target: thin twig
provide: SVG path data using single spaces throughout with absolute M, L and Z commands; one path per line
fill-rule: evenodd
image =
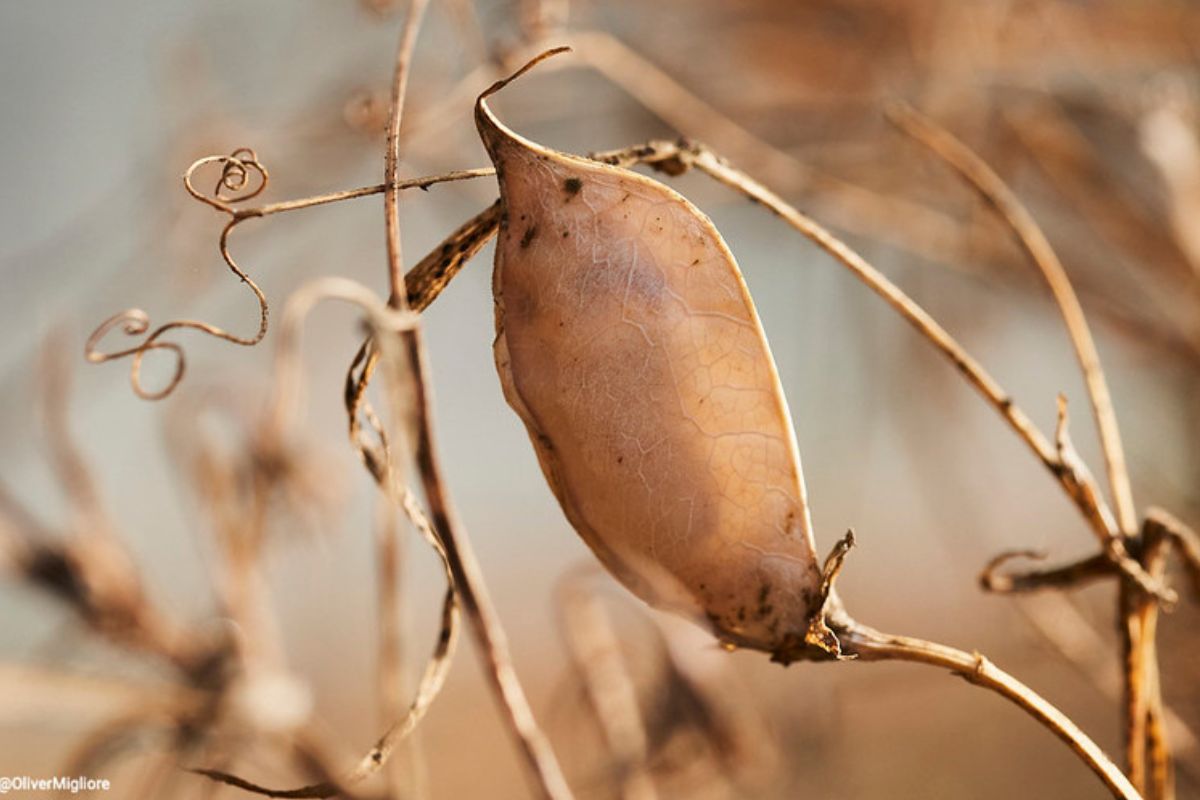
M 1146 591 L 1172 603 L 1174 594 L 1150 578 L 1128 552 L 1122 540 L 1115 535 L 1117 527 L 1101 495 L 1065 436 L 1065 406 L 1060 403 L 1060 424 L 1053 444 L 990 374 L 923 308 L 836 236 L 745 173 L 731 166 L 710 150 L 695 143 L 659 141 L 591 156 L 606 163 L 627 166 L 643 162 L 669 174 L 679 174 L 692 166 L 770 210 L 837 260 L 884 300 L 951 361 L 968 382 L 988 401 L 1042 462 L 1079 509 L 1114 564 Z
M 252 208 L 230 209 L 230 213 L 236 217 L 261 217 L 385 193 L 389 188 L 389 184 L 382 183 L 374 185 L 274 203 Z M 426 190 L 430 187 L 441 183 L 456 182 L 494 175 L 496 171 L 491 167 L 484 167 L 461 170 L 455 170 L 433 175 L 402 179 L 396 179 L 390 186 L 395 192 L 415 188 Z
M 1121 438 L 1107 383 L 1090 329 L 1066 271 L 1036 221 L 1004 181 L 976 154 L 944 128 L 907 106 L 896 102 L 889 109 L 888 119 L 954 169 L 1007 224 L 1020 247 L 1043 275 L 1060 310 L 1088 388 L 1121 536 L 1132 538 L 1136 533 L 1136 513 Z M 1171 796 L 1170 755 L 1162 722 L 1163 716 L 1156 648 L 1158 605 L 1155 599 L 1146 597 L 1141 588 L 1124 579 L 1120 588 L 1121 634 L 1124 653 L 1126 746 L 1127 769 L 1133 784 L 1156 800 L 1166 800 Z M 1142 567 L 1158 586 L 1163 582 L 1167 541 L 1149 541 L 1143 535 Z M 1149 750 L 1155 759 L 1153 780 L 1148 784 L 1145 759 Z
M 400 718 L 403 709 L 404 673 L 403 656 L 404 640 L 400 607 L 402 601 L 401 582 L 404 554 L 397 524 L 395 506 L 390 502 L 380 503 L 375 526 L 375 543 L 377 578 L 377 681 L 378 715 L 384 722 Z M 389 796 L 395 796 L 401 776 L 393 761 L 383 773 L 384 782 Z
M 405 274 L 405 280 L 409 307 L 416 312 L 424 311 L 440 294 L 466 263 L 498 233 L 501 212 L 500 203 L 497 201 L 462 225 Z
M 1061 262 L 1040 227 L 1015 194 L 991 167 L 951 133 L 903 103 L 897 102 L 888 107 L 888 119 L 956 171 L 1006 223 L 1018 244 L 1045 278 L 1062 316 L 1086 382 L 1103 453 L 1116 516 L 1122 535 L 1133 536 L 1137 531 L 1137 518 L 1123 446 L 1110 393 L 1094 340 L 1075 291 Z
M 1177 518 L 1164 510 L 1152 507 L 1146 511 L 1147 529 L 1152 525 L 1170 538 L 1176 552 L 1182 560 L 1190 580 L 1196 600 L 1200 602 L 1200 534 Z
M 399 174 L 400 133 L 412 57 L 428 0 L 411 0 L 396 56 L 394 66 L 385 158 L 384 177 L 385 192 L 384 196 L 387 254 L 391 292 L 388 302 L 392 307 L 403 308 L 407 305 L 407 295 L 404 289 L 403 260 L 398 208 L 398 192 L 395 187 Z
M 405 358 L 413 390 L 414 447 L 416 460 L 435 529 L 440 533 L 458 590 L 494 687 L 533 774 L 537 777 L 540 794 L 550 800 L 564 800 L 573 797 L 552 749 L 538 725 L 514 669 L 505 634 L 490 599 L 472 547 L 452 507 L 442 477 L 433 431 L 430 388 L 422 335 L 418 325 L 401 333 L 403 352 L 394 355 Z M 394 75 L 384 183 L 391 186 L 397 177 L 400 127 L 408 67 L 420 17 L 428 0 L 414 0 L 398 50 Z M 402 260 L 400 234 L 393 190 L 385 192 L 385 209 L 388 237 L 389 306 L 406 307 L 408 299 Z
M 377 740 L 374 746 L 341 778 L 290 789 L 277 789 L 260 785 L 224 771 L 212 769 L 193 770 L 211 779 L 270 797 L 324 798 L 347 790 L 374 774 L 389 761 L 395 749 L 419 724 L 444 685 L 457 642 L 458 608 L 454 579 L 447 554 L 428 519 L 407 490 L 399 483 L 392 467 L 391 451 L 385 448 L 382 465 L 377 477 L 392 502 L 403 511 L 439 557 L 447 578 L 447 589 L 442 606 L 441 623 L 434 648 L 408 707 Z M 375 294 L 360 284 L 341 278 L 325 278 L 305 285 L 292 295 L 284 311 L 279 337 L 270 420 L 283 428 L 296 423 L 302 384 L 298 355 L 300 330 L 304 319 L 314 306 L 323 300 L 335 299 L 361 306 L 365 312 L 374 340 L 391 340 L 400 330 L 412 330 L 419 321 L 415 314 L 386 308 Z M 398 413 L 400 403 L 396 401 L 392 405 Z
M 658 795 L 648 764 L 648 741 L 635 685 L 629 673 L 617 634 L 608 613 L 596 593 L 586 585 L 586 576 L 577 573 L 567 577 L 559 587 L 559 595 L 563 634 L 576 669 L 580 675 L 613 762 L 622 800 L 655 800 Z
M 881 633 L 865 626 L 851 622 L 835 627 L 845 653 L 855 656 L 862 661 L 902 660 L 942 667 L 951 670 L 971 683 L 993 691 L 1012 702 L 1033 717 L 1070 747 L 1102 781 L 1115 797 L 1127 800 L 1140 800 L 1141 795 L 1120 770 L 1096 744 L 1064 714 L 1031 689 L 978 653 L 973 654 L 943 645 L 914 638 Z
M 403 338 L 415 380 L 416 458 L 424 490 L 435 527 L 441 534 L 467 616 L 471 623 L 477 645 L 488 669 L 488 676 L 507 713 L 506 718 L 520 745 L 529 767 L 538 780 L 539 795 L 549 800 L 567 800 L 573 796 L 551 747 L 538 725 L 513 666 L 506 636 L 487 591 L 476 556 L 451 504 L 445 489 L 433 436 L 429 387 L 423 376 L 427 375 L 421 338 L 411 333 Z
M 1165 724 L 1165 711 L 1161 689 L 1161 672 L 1159 668 L 1156 641 L 1157 626 L 1161 609 L 1157 602 L 1143 593 L 1135 592 L 1135 605 L 1130 611 L 1130 617 L 1134 620 L 1138 635 L 1132 640 L 1135 645 L 1134 659 L 1138 661 L 1143 682 L 1142 689 L 1145 718 L 1143 737 L 1130 737 L 1133 743 L 1144 743 L 1145 755 L 1148 760 L 1145 788 L 1148 797 L 1157 800 L 1174 800 L 1174 785 L 1171 749 Z M 1165 574 L 1171 543 L 1170 536 L 1149 521 L 1144 525 L 1142 562 L 1153 577 L 1160 578 Z
M 240 336 L 208 323 L 192 320 L 171 321 L 150 331 L 150 316 L 142 309 L 134 308 L 117 313 L 100 324 L 89 337 L 85 346 L 85 356 L 90 363 L 101 363 L 131 357 L 130 380 L 136 394 L 143 399 L 158 400 L 170 395 L 183 379 L 186 371 L 185 353 L 180 344 L 159 339 L 171 330 L 190 329 L 239 345 L 254 346 L 266 337 L 269 320 L 269 304 L 264 292 L 233 258 L 228 243 L 233 230 L 244 221 L 382 193 L 393 198 L 399 191 L 415 188 L 424 190 L 435 184 L 466 180 L 495 174 L 491 167 L 462 170 L 402 180 L 397 179 L 376 185 L 253 207 L 236 207 L 262 193 L 269 183 L 269 173 L 251 149 L 241 148 L 228 155 L 203 157 L 192 164 L 183 176 L 185 188 L 193 198 L 230 217 L 219 238 L 219 251 L 227 266 L 253 293 L 260 309 L 258 330 L 250 336 Z M 144 356 L 154 351 L 167 351 L 174 357 L 173 371 L 162 389 L 149 390 L 142 384 L 141 367 Z M 101 351 L 100 343 L 117 327 L 126 335 L 143 337 L 137 345 L 114 351 Z M 200 171 L 211 165 L 220 165 L 221 172 L 213 193 L 202 191 L 196 184 Z
M 1110 559 L 1101 553 L 1065 565 L 1044 569 L 1013 573 L 1001 572 L 1001 568 L 1016 558 L 1043 560 L 1047 557 L 1043 552 L 1030 550 L 1004 551 L 989 561 L 979 578 L 980 584 L 986 591 L 1003 594 L 1019 593 L 1049 589 L 1077 588 L 1092 581 L 1113 576 L 1116 572 Z

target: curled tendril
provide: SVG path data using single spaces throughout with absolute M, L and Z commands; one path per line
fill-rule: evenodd
M 219 250 L 229 269 L 251 289 L 260 307 L 260 325 L 254 336 L 242 337 L 206 323 L 189 320 L 172 321 L 151 330 L 147 313 L 137 308 L 120 312 L 102 323 L 89 338 L 86 347 L 86 360 L 95 364 L 132 356 L 130 376 L 135 393 L 144 399 L 157 400 L 168 396 L 184 378 L 185 360 L 182 345 L 158 340 L 172 329 L 192 329 L 232 343 L 249 346 L 259 343 L 267 333 L 269 308 L 264 293 L 237 264 L 229 252 L 228 239 L 232 229 L 245 220 L 382 193 L 388 186 L 376 185 L 253 207 L 233 207 L 262 194 L 269 181 L 269 173 L 251 148 L 240 148 L 227 155 L 208 156 L 195 161 L 183 175 L 185 188 L 191 197 L 231 217 L 220 235 Z M 416 308 L 423 308 L 437 295 L 465 260 L 475 253 L 495 232 L 498 208 L 494 205 L 456 232 L 450 242 L 456 249 L 449 257 L 445 249 L 427 257 L 416 268 L 420 294 L 414 302 Z M 141 365 L 146 353 L 153 350 L 169 350 L 175 357 L 174 371 L 164 387 L 155 391 L 148 390 L 141 384 Z M 436 183 L 463 180 L 495 174 L 491 167 L 456 171 L 397 182 L 396 189 L 426 188 Z M 146 336 L 138 345 L 109 352 L 100 350 L 100 342 L 117 326 L 128 336 Z M 197 188 L 198 174 L 210 165 L 220 165 L 220 173 L 211 194 Z M 359 305 L 369 305 L 359 297 Z
M 175 329 L 192 329 L 235 344 L 250 346 L 257 344 L 265 337 L 268 328 L 269 306 L 265 295 L 258 285 L 239 267 L 229 251 L 228 240 L 230 233 L 244 218 L 235 217 L 224 228 L 219 240 L 219 250 L 229 269 L 249 287 L 260 307 L 260 320 L 257 332 L 249 337 L 239 336 L 211 324 L 193 320 L 179 320 L 168 322 L 154 329 L 138 344 L 128 348 L 107 352 L 100 350 L 100 342 L 119 325 L 126 336 L 141 336 L 150 329 L 150 320 L 146 312 L 137 308 L 125 310 L 107 319 L 93 331 L 85 346 L 85 357 L 91 363 L 102 363 L 132 356 L 130 379 L 134 392 L 144 400 L 158 400 L 168 396 L 184 378 L 186 363 L 183 349 L 178 343 L 158 341 L 164 334 Z M 173 353 L 175 360 L 174 371 L 165 386 L 155 391 L 148 390 L 142 385 L 141 366 L 145 355 L 152 350 L 167 350 Z M 214 205 L 208 198 L 199 198 Z
M 186 189 L 192 197 L 219 210 L 233 214 L 232 205 L 252 199 L 263 192 L 269 182 L 269 172 L 259 160 L 254 150 L 250 148 L 240 148 L 227 155 L 209 156 L 195 161 L 184 174 L 183 178 Z M 211 194 L 207 194 L 196 187 L 194 179 L 199 171 L 211 164 L 221 164 L 221 173 Z
M 167 325 L 161 328 L 137 346 L 120 351 L 105 353 L 98 350 L 99 342 L 115 327 L 123 324 L 123 332 L 130 336 L 137 336 L 145 333 L 149 327 L 149 317 L 143 310 L 135 308 L 120 312 L 106 320 L 90 335 L 85 347 L 85 358 L 93 364 L 132 356 L 130 378 L 133 389 L 138 396 L 148 400 L 156 400 L 167 396 L 181 381 L 185 371 L 185 358 L 182 348 L 174 343 L 156 341 L 157 336 L 166 331 Z M 141 363 L 146 353 L 154 350 L 169 350 L 175 357 L 174 370 L 167 384 L 157 391 L 148 391 L 141 384 Z

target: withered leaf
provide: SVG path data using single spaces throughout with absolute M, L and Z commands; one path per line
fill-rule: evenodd
M 476 123 L 499 176 L 502 207 L 493 281 L 496 315 L 495 359 L 506 398 L 526 425 L 544 473 L 571 524 L 611 572 L 650 604 L 706 618 L 720 637 L 732 643 L 770 650 L 803 634 L 819 602 L 821 575 L 815 555 L 795 437 L 774 362 L 748 291 L 732 254 L 709 219 L 676 191 L 637 173 L 550 150 L 514 133 L 496 119 L 485 99 L 507 81 L 495 85 L 476 102 Z

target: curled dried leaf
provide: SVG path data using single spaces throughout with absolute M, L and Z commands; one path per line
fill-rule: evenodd
M 488 108 L 487 97 L 508 83 L 502 80 L 482 95 L 476 104 L 476 123 L 499 177 L 502 205 L 494 275 L 497 336 L 494 355 L 506 398 L 526 425 L 544 473 L 571 524 L 611 572 L 643 599 L 656 606 L 707 618 L 717 636 L 731 643 L 777 652 L 800 643 L 822 605 L 822 576 L 814 548 L 798 451 L 787 406 L 760 321 L 734 257 L 710 220 L 677 192 L 640 174 L 550 150 L 507 129 Z

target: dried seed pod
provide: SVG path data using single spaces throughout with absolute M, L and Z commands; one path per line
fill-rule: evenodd
M 545 475 L 571 524 L 616 578 L 652 605 L 707 618 L 717 635 L 727 642 L 779 653 L 802 641 L 824 600 L 794 433 L 772 356 L 746 286 L 731 253 L 710 220 L 677 192 L 637 173 L 549 150 L 514 133 L 495 118 L 485 99 L 508 82 L 502 80 L 476 101 L 476 124 L 499 176 L 502 210 L 493 281 L 497 334 L 493 351 L 506 398 L 524 421 Z

